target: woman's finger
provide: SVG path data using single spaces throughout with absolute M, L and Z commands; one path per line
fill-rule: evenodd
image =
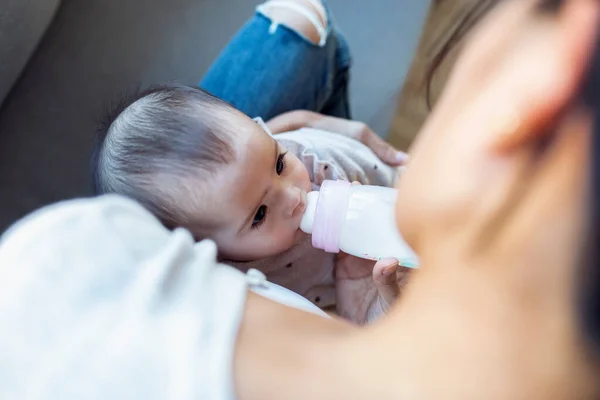
M 397 281 L 397 276 L 396 272 L 399 266 L 399 261 L 392 258 L 378 260 L 373 269 L 373 280 L 383 304 L 387 305 L 389 308 L 394 303 L 399 293 L 399 287 Z
M 404 165 L 408 159 L 408 155 L 405 153 L 396 149 L 387 142 L 378 136 L 370 129 L 366 128 L 362 135 L 361 141 L 368 147 L 385 163 L 392 166 L 397 166 Z

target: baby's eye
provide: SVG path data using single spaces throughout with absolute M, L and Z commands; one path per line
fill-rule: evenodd
M 279 155 L 276 166 L 276 171 L 278 175 L 281 175 L 285 169 L 286 167 L 285 157 L 287 153 L 283 153 Z
M 255 229 L 259 227 L 265 221 L 267 213 L 267 208 L 265 205 L 261 205 L 258 210 L 255 216 L 252 224 L 252 228 Z

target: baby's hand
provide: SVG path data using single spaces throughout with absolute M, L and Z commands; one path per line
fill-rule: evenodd
M 401 274 L 398 280 L 399 274 L 398 260 L 392 259 L 386 259 L 375 262 L 359 258 L 342 253 L 338 258 L 336 266 L 336 301 L 338 314 L 358 324 L 366 324 L 372 322 L 387 312 L 395 302 L 398 297 L 401 284 L 405 283 L 408 269 L 400 269 Z

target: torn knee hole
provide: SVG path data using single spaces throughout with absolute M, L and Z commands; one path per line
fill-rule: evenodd
M 319 0 L 271 0 L 257 7 L 257 10 L 272 21 L 271 31 L 274 32 L 278 25 L 282 25 L 294 31 L 314 44 L 323 46 L 326 40 L 328 23 L 326 12 L 322 4 Z

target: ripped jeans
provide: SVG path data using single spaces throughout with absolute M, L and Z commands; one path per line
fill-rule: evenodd
M 309 41 L 295 31 L 281 24 L 274 32 L 270 33 L 271 20 L 258 11 L 231 40 L 214 63 L 200 83 L 201 88 L 230 103 L 250 117 L 260 117 L 267 120 L 288 111 L 303 109 L 343 118 L 350 118 L 348 94 L 349 71 L 351 64 L 351 58 L 348 46 L 342 34 L 336 28 L 328 9 L 327 41 L 322 47 Z

